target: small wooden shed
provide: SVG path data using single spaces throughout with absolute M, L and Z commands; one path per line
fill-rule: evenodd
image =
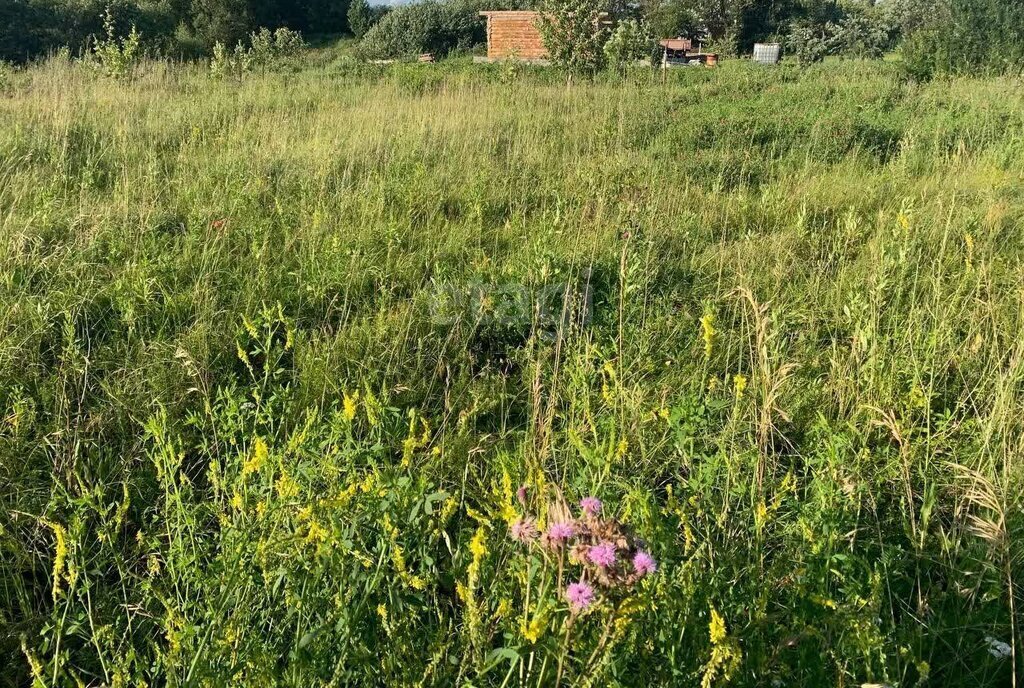
M 686 57 L 688 51 L 692 50 L 692 39 L 680 38 L 663 39 L 659 41 L 659 45 L 663 50 L 668 59 L 681 59 Z
M 534 11 L 484 11 L 479 14 L 487 19 L 487 60 L 499 60 L 513 58 L 525 61 L 547 60 L 548 54 L 537 24 L 540 13 Z
M 658 42 L 662 52 L 662 59 L 661 63 L 663 68 L 680 65 L 686 66 L 699 64 L 711 67 L 716 66 L 718 62 L 718 54 L 708 53 L 702 51 L 692 52 L 693 42 L 688 38 L 678 37 L 669 39 L 663 39 Z

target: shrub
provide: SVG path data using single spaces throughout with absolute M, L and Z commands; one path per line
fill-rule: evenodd
M 104 38 L 96 40 L 91 52 L 89 62 L 110 77 L 123 78 L 129 77 L 141 56 L 141 37 L 134 24 L 126 37 L 118 38 L 116 34 L 116 28 L 112 10 L 108 7 L 103 14 Z
M 239 78 L 255 68 L 270 69 L 278 66 L 285 60 L 298 54 L 306 45 L 300 33 L 281 27 L 274 32 L 262 27 L 259 31 L 250 34 L 250 44 L 247 48 L 242 42 L 238 42 L 230 54 L 223 42 L 217 42 L 214 46 L 210 66 L 211 75 L 218 78 L 231 77 Z
M 1002 0 L 942 0 L 903 45 L 904 68 L 910 76 L 927 79 L 937 73 L 1020 73 L 1024 66 L 1024 4 Z
M 444 3 L 429 0 L 421 3 L 404 6 L 391 11 L 367 31 L 357 49 L 358 55 L 364 59 L 383 59 L 409 57 L 423 53 L 432 53 L 438 56 L 444 56 L 456 51 L 468 50 L 485 39 L 484 26 L 475 7 L 466 3 Z
M 250 50 L 253 66 L 270 67 L 285 59 L 299 54 L 306 45 L 300 33 L 282 27 L 273 32 L 266 28 L 262 28 L 250 34 Z
M 806 21 L 793 24 L 784 40 L 787 50 L 796 56 L 800 62 L 805 64 L 818 62 L 829 56 L 840 55 L 870 58 L 879 58 L 889 49 L 893 47 L 897 29 L 890 13 L 851 6 L 834 20 Z
M 230 77 L 239 78 L 244 74 L 250 71 L 252 67 L 251 55 L 240 42 L 235 47 L 233 51 L 229 52 L 224 44 L 218 41 L 214 46 L 210 66 L 211 77 L 224 78 Z
M 836 24 L 830 22 L 822 26 L 816 27 L 805 25 L 793 27 L 786 38 L 785 43 L 787 51 L 795 55 L 802 64 L 809 64 L 822 61 L 826 56 L 837 54 L 839 50 L 840 41 L 839 37 L 840 27 Z
M 839 37 L 842 53 L 851 56 L 876 59 L 881 58 L 885 52 L 893 47 L 895 37 L 898 29 L 884 13 L 875 13 L 859 12 L 850 14 L 840 25 Z
M 655 42 L 647 25 L 634 19 L 621 21 L 612 32 L 604 47 L 604 53 L 607 64 L 620 71 L 635 61 L 650 58 L 654 52 Z
M 603 19 L 609 10 L 604 0 L 545 0 L 539 23 L 539 28 L 552 61 L 572 73 L 594 73 L 604 65 L 604 48 L 609 36 L 609 27 Z
M 348 10 L 347 17 L 350 29 L 357 38 L 362 38 L 371 27 L 373 18 L 372 12 L 366 0 L 352 0 Z

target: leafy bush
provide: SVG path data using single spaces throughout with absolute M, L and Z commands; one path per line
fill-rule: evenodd
M 288 58 L 296 56 L 304 49 L 306 45 L 300 33 L 282 27 L 273 32 L 266 28 L 262 28 L 250 35 L 250 50 L 252 57 L 253 65 L 257 67 L 271 67 Z
M 256 68 L 271 69 L 279 66 L 288 58 L 295 56 L 304 49 L 305 43 L 300 34 L 285 28 L 280 28 L 273 32 L 265 28 L 250 34 L 248 47 L 239 41 L 230 53 L 222 42 L 216 42 L 210 64 L 210 74 L 216 78 L 232 77 L 238 78 Z
M 801 63 L 807 64 L 822 61 L 825 57 L 840 55 L 854 57 L 879 58 L 893 46 L 897 32 L 890 13 L 877 9 L 867 9 L 852 4 L 834 17 L 817 21 L 806 20 L 792 24 L 784 40 L 787 51 L 795 55 Z
M 225 45 L 218 41 L 214 46 L 210 64 L 210 75 L 216 78 L 240 78 L 252 69 L 251 53 L 239 42 L 230 53 Z
M 352 0 L 349 6 L 347 17 L 351 32 L 358 38 L 362 38 L 372 25 L 373 13 L 368 3 L 364 0 Z
M 803 25 L 792 27 L 785 41 L 786 50 L 797 57 L 802 64 L 809 64 L 822 61 L 826 56 L 837 54 L 840 43 L 839 37 L 840 27 L 832 23 L 828 23 L 818 27 Z
M 367 31 L 357 49 L 358 55 L 364 59 L 384 59 L 409 57 L 424 53 L 431 53 L 440 57 L 456 51 L 468 50 L 486 39 L 484 24 L 475 7 L 468 3 L 454 2 L 449 3 L 427 0 L 423 2 L 397 8 L 391 11 Z
M 840 38 L 842 53 L 851 56 L 874 59 L 881 58 L 887 50 L 891 49 L 894 45 L 897 34 L 897 27 L 892 23 L 887 14 L 880 12 L 856 12 L 848 15 L 840 25 Z
M 926 79 L 938 73 L 1003 73 L 1020 74 L 1024 68 L 1024 3 L 1001 0 L 942 0 L 906 41 L 903 47 L 904 67 L 908 74 L 917 78 Z
M 619 23 L 611 33 L 603 49 L 607 64 L 620 72 L 630 64 L 639 60 L 652 58 L 656 44 L 647 25 L 634 19 L 628 19 Z
M 605 57 L 604 48 L 610 33 L 608 22 L 609 6 L 605 0 L 544 0 L 538 25 L 552 62 L 573 73 L 594 73 L 603 66 Z
M 115 78 L 126 78 L 130 75 L 141 57 L 141 36 L 133 24 L 128 35 L 120 39 L 116 34 L 116 27 L 112 11 L 108 6 L 103 16 L 104 37 L 96 40 L 92 48 L 88 62 L 102 71 L 108 76 Z
M 677 0 L 667 0 L 659 2 L 652 2 L 649 9 L 645 13 L 645 19 L 651 27 L 652 35 L 659 37 L 692 36 L 702 35 L 703 31 L 699 9 L 689 2 Z

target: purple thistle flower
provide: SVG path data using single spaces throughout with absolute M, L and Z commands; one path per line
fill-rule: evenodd
M 516 495 L 518 500 L 522 506 L 526 507 L 527 493 L 527 487 L 525 484 L 520 486 L 517 490 Z
M 510 536 L 517 541 L 525 544 L 531 542 L 537 538 L 539 534 L 535 521 L 531 518 L 527 518 L 519 519 L 512 523 L 510 530 Z
M 584 498 L 578 503 L 583 512 L 589 516 L 594 517 L 599 515 L 603 506 L 602 502 L 597 497 L 589 496 Z
M 655 572 L 657 568 L 654 558 L 647 552 L 643 550 L 639 550 L 634 554 L 633 561 L 633 565 L 634 569 L 641 577 Z
M 572 523 L 564 522 L 550 524 L 546 534 L 549 542 L 557 544 L 574 537 L 576 533 L 576 529 Z
M 569 603 L 573 613 L 578 613 L 584 610 L 592 604 L 594 597 L 594 590 L 590 585 L 581 581 L 569 585 L 566 590 L 565 596 Z
M 616 549 L 614 544 L 606 541 L 594 546 L 590 547 L 588 553 L 588 559 L 594 564 L 602 568 L 606 568 L 614 565 L 616 558 Z

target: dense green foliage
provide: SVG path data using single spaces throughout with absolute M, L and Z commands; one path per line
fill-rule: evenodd
M 837 55 L 876 58 L 904 43 L 908 75 L 925 79 L 939 72 L 984 71 L 988 73 L 1019 72 L 1024 61 L 1024 5 L 1014 0 L 689 0 L 642 0 L 638 3 L 604 0 L 431 0 L 398 7 L 393 13 L 362 0 L 169 0 L 0 0 L 0 60 L 22 62 L 64 49 L 74 55 L 88 53 L 95 39 L 106 37 L 105 17 L 113 16 L 117 35 L 126 35 L 135 26 L 147 54 L 189 58 L 212 54 L 217 43 L 232 47 L 258 29 L 286 28 L 312 35 L 351 33 L 362 39 L 385 15 L 394 14 L 368 37 L 359 54 L 372 59 L 400 58 L 427 52 L 442 56 L 479 46 L 486 38 L 478 10 L 537 8 L 561 20 L 547 25 L 546 33 L 559 62 L 576 71 L 594 71 L 604 62 L 603 30 L 584 40 L 585 21 L 569 37 L 555 27 L 570 28 L 569 17 L 589 17 L 604 11 L 615 21 L 638 21 L 655 37 L 686 36 L 696 38 L 706 47 L 727 57 L 749 53 L 755 41 L 779 41 L 804 64 Z
M 282 27 L 272 33 L 265 28 L 251 34 L 247 44 L 239 41 L 231 51 L 222 43 L 215 44 L 210 64 L 210 76 L 222 78 L 240 78 L 252 71 L 282 68 L 291 60 L 299 58 L 306 45 L 299 34 Z
M 603 48 L 604 56 L 606 64 L 620 72 L 640 60 L 657 59 L 659 51 L 657 44 L 647 25 L 634 19 L 626 19 L 616 24 Z
M 890 4 L 876 6 L 849 4 L 834 12 L 826 12 L 800 18 L 791 24 L 785 36 L 786 49 L 802 63 L 818 62 L 829 56 L 844 55 L 868 58 L 879 58 L 894 47 L 900 34 L 901 16 L 896 5 Z
M 205 66 L 143 62 L 132 80 L 113 80 L 61 58 L 9 74 L 0 113 L 0 683 L 52 685 L 554 685 L 661 686 L 1008 685 L 1020 652 L 1024 376 L 1022 282 L 1024 91 L 1008 77 L 907 84 L 890 63 L 840 62 L 765 70 L 733 60 L 718 69 L 608 75 L 568 88 L 558 72 L 526 67 L 397 64 L 387 68 L 320 56 L 323 66 L 290 73 L 254 73 L 241 82 L 211 79 Z M 659 567 L 625 598 L 603 593 L 585 615 L 572 615 L 558 589 L 558 560 L 508 540 L 520 483 L 528 485 L 528 508 L 551 522 L 559 488 L 570 503 L 592 493 L 650 549 Z
M 1008 0 L 946 0 L 936 4 L 935 11 L 929 16 L 922 18 L 920 30 L 913 33 L 903 51 L 907 69 L 912 74 L 919 77 L 930 77 L 938 73 L 1024 73 L 1024 3 Z
M 262 27 L 273 29 L 285 27 L 306 33 L 338 33 L 347 30 L 347 0 L 0 0 L 0 60 L 23 61 L 66 47 L 76 55 L 86 50 L 92 38 L 104 35 L 104 16 L 108 7 L 115 18 L 119 33 L 127 33 L 132 25 L 136 26 L 149 50 L 174 57 L 190 57 L 209 52 L 217 41 L 232 45 Z
M 467 51 L 486 39 L 484 23 L 479 16 L 478 3 L 462 0 L 443 2 L 432 0 L 423 1 L 397 8 L 389 12 L 366 32 L 359 46 L 359 56 L 368 59 L 379 59 L 414 56 L 423 53 L 432 53 L 440 57 L 459 50 Z
M 356 38 L 361 38 L 369 29 L 372 25 L 373 21 L 373 13 L 368 3 L 364 0 L 350 0 L 347 16 L 348 24 L 351 31 Z
M 611 28 L 608 20 L 608 3 L 604 0 L 545 0 L 541 6 L 541 14 L 537 25 L 551 61 L 573 73 L 594 73 L 605 64 L 605 45 L 611 33 Z

